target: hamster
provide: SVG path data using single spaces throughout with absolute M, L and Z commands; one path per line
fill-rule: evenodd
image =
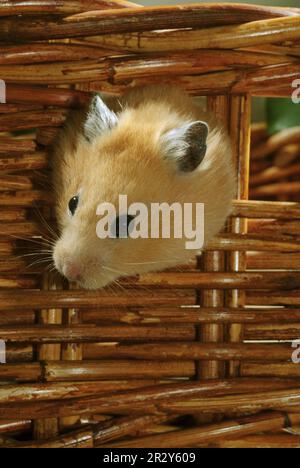
M 139 238 L 111 236 L 104 238 L 98 237 L 96 227 L 99 220 L 97 209 L 100 203 L 109 203 L 118 206 L 120 194 L 127 196 L 128 205 L 137 202 L 148 206 L 152 203 L 204 203 L 204 247 L 222 228 L 230 212 L 236 184 L 232 163 L 232 152 L 229 137 L 221 126 L 192 100 L 183 90 L 175 86 L 163 85 L 154 85 L 131 89 L 123 97 L 105 101 L 96 94 L 83 112 L 74 111 L 63 128 L 53 149 L 52 162 L 56 214 L 60 233 L 53 250 L 53 258 L 56 269 L 69 280 L 86 289 L 98 289 L 123 277 L 164 269 L 189 262 L 197 252 L 186 248 L 186 238 L 162 238 Z M 128 222 L 134 222 L 134 216 L 123 213 Z

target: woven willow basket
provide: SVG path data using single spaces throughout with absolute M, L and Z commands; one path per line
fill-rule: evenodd
M 300 405 L 300 364 L 293 363 L 291 341 L 300 338 L 300 214 L 299 162 L 299 128 L 268 139 L 263 124 L 253 128 L 251 178 L 249 184 L 251 96 L 291 97 L 293 80 L 300 78 L 300 10 L 232 4 L 205 4 L 147 8 L 122 0 L 52 0 L 2 1 L 0 6 L 0 77 L 6 84 L 6 102 L 0 105 L 0 337 L 6 344 L 6 363 L 0 364 L 0 442 L 3 446 L 64 447 L 265 447 L 299 447 Z M 224 121 L 232 137 L 238 185 L 233 215 L 226 229 L 191 266 L 123 281 L 122 290 L 87 292 L 68 285 L 37 262 L 32 267 L 23 255 L 33 250 L 43 235 L 48 238 L 43 218 L 51 220 L 51 191 L 48 184 L 48 149 L 70 108 L 78 108 L 89 100 L 91 90 L 119 94 L 129 87 L 154 82 L 178 83 L 193 96 L 207 96 L 207 106 Z M 281 166 L 268 168 L 271 156 L 281 159 Z M 294 144 L 294 159 L 286 155 Z

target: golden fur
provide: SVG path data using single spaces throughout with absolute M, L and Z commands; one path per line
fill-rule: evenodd
M 179 88 L 167 86 L 151 86 L 130 91 L 121 99 L 109 104 L 118 113 L 119 121 L 116 127 L 104 133 L 90 143 L 81 135 L 84 115 L 74 112 L 59 138 L 53 156 L 53 174 L 56 199 L 56 211 L 61 234 L 54 250 L 54 262 L 60 272 L 65 261 L 71 261 L 80 265 L 82 275 L 80 286 L 87 288 L 100 288 L 121 276 L 162 269 L 187 262 L 195 255 L 195 251 L 184 249 L 185 239 L 99 239 L 96 234 L 96 225 L 100 218 L 96 214 L 96 208 L 102 201 L 118 204 L 118 194 L 127 194 L 129 204 L 133 202 L 163 202 L 174 203 L 201 202 L 205 204 L 205 243 L 209 242 L 222 228 L 231 209 L 231 203 L 235 190 L 235 181 L 232 165 L 232 154 L 229 139 L 225 132 Z M 206 157 L 194 172 L 181 172 L 162 155 L 161 138 L 166 132 L 194 120 L 208 121 L 209 129 Z M 80 198 L 78 209 L 72 218 L 68 213 L 68 201 L 79 192 Z

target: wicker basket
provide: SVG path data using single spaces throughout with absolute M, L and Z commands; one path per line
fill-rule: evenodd
M 6 104 L 0 104 L 0 337 L 7 345 L 7 362 L 0 365 L 0 445 L 22 447 L 258 447 L 291 447 L 300 445 L 297 428 L 300 424 L 300 364 L 293 363 L 291 342 L 300 338 L 300 216 L 298 167 L 294 158 L 274 169 L 267 166 L 283 147 L 300 144 L 300 131 L 268 141 L 262 124 L 253 130 L 252 177 L 249 185 L 251 96 L 291 96 L 293 80 L 300 77 L 300 10 L 232 4 L 209 4 L 146 8 L 121 0 L 33 0 L 27 1 L 6 1 L 0 5 L 0 78 L 6 82 Z M 29 267 L 26 257 L 43 235 L 48 239 L 44 219 L 51 219 L 51 191 L 48 185 L 47 150 L 70 109 L 87 103 L 92 90 L 117 94 L 131 86 L 162 81 L 178 83 L 195 96 L 207 96 L 208 107 L 224 120 L 232 137 L 238 183 L 234 212 L 226 230 L 192 266 L 140 277 L 134 282 L 124 281 L 124 288 L 112 294 L 109 290 L 87 292 L 67 285 L 38 262 Z M 253 200 L 248 202 L 250 186 Z

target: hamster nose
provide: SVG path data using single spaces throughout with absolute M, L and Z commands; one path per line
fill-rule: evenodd
M 79 265 L 75 263 L 71 262 L 66 262 L 63 267 L 63 273 L 65 277 L 71 281 L 79 281 L 81 278 L 82 273 Z

